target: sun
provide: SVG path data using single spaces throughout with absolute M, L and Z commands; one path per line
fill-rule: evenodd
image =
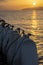
M 36 4 L 36 2 L 33 2 L 34 7 Z

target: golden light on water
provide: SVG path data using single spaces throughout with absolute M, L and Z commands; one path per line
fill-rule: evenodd
M 38 28 L 38 21 L 36 20 L 37 14 L 36 16 L 36 11 L 34 10 L 32 14 L 32 18 L 31 27 L 32 28 L 31 33 L 34 35 L 38 35 L 39 34 L 38 31 L 36 31 Z
M 36 29 L 38 26 L 38 24 L 36 20 L 36 11 L 33 11 L 32 18 L 32 28 Z

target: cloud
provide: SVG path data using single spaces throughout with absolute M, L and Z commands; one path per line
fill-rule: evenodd
M 8 0 L 0 0 L 0 2 L 4 2 Z
M 4 0 L 0 0 L 1 1 L 6 1 Z

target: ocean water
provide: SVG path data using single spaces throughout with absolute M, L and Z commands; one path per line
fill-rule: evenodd
M 19 27 L 25 31 L 25 33 L 31 33 L 33 35 L 30 37 L 34 42 L 35 40 L 36 44 L 38 56 L 39 57 L 43 56 L 43 10 L 22 10 L 18 11 L 4 11 L 0 12 L 0 18 L 2 18 L 7 22 L 14 25 L 14 29 L 18 27 Z M 43 65 L 42 63 L 38 65 Z M 41 60 L 42 61 L 43 63 L 43 60 Z

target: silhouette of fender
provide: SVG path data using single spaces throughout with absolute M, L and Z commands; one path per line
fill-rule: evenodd
M 6 58 L 7 63 L 5 64 L 12 65 L 38 65 L 38 59 L 37 50 L 34 40 L 33 42 L 30 38 L 29 39 L 27 35 L 24 35 L 22 38 L 20 35 L 17 31 L 14 31 L 9 28 L 10 27 L 5 27 L 5 28 L 0 26 L 0 51 L 2 48 L 2 52 L 5 57 L 3 58 L 7 57 Z M 3 40 L 3 41 L 2 42 L 2 40 Z
M 18 54 L 19 56 L 19 60 L 21 60 L 21 65 L 38 65 L 38 58 L 37 51 L 36 47 L 35 42 L 34 42 L 26 37 L 23 37 L 21 41 L 20 40 L 20 45 L 19 46 L 17 45 L 18 46 L 18 50 L 17 50 L 15 58 L 13 60 L 13 65 L 14 65 L 14 60 L 16 62 L 18 58 Z M 18 64 L 16 63 L 15 63 L 16 65 Z M 18 43 L 19 45 L 19 40 Z M 18 60 L 18 62 L 19 62 L 19 61 Z
M 35 42 L 34 42 L 26 37 L 24 36 L 22 37 L 20 37 L 17 41 L 12 44 L 7 53 L 7 58 L 8 62 L 12 65 L 38 65 L 38 58 L 37 51 L 36 47 Z

